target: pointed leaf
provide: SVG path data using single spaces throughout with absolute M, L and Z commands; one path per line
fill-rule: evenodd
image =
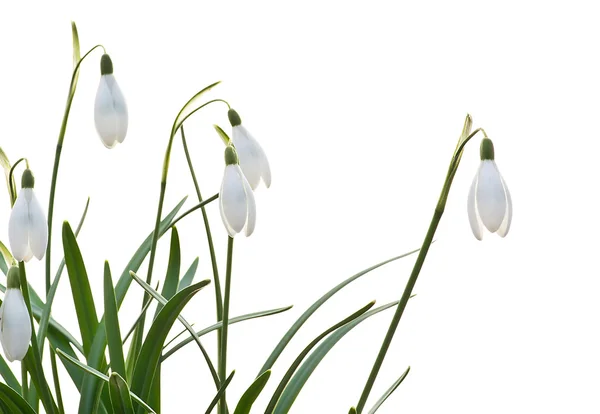
M 17 392 L 21 394 L 21 386 L 19 382 L 12 371 L 2 355 L 0 355 L 0 374 L 8 386 Z
M 139 354 L 138 359 L 141 363 L 136 364 L 134 374 L 131 383 L 131 390 L 138 395 L 144 400 L 147 400 L 151 387 L 156 368 L 159 363 L 162 347 L 173 324 L 182 310 L 192 297 L 211 281 L 205 280 L 182 290 L 175 295 L 172 299 L 168 301 L 152 324 L 145 340 Z
M 112 372 L 124 376 L 126 375 L 120 328 L 119 324 L 118 313 L 110 269 L 108 261 L 105 261 L 104 272 L 104 294 L 105 322 L 106 335 L 108 344 L 111 368 Z
M 392 258 L 370 267 L 352 276 L 336 286 L 320 298 L 307 309 L 290 328 L 284 335 L 264 364 L 259 373 L 259 374 L 271 368 L 280 355 L 296 333 L 315 311 L 329 299 L 347 285 L 364 275 L 384 265 L 408 256 L 420 250 L 419 248 L 410 252 Z
M 109 382 L 109 377 L 95 369 L 86 365 L 82 363 L 76 359 L 64 353 L 62 350 L 58 349 L 56 354 L 61 358 L 67 362 L 72 364 L 83 371 L 96 377 L 107 383 Z M 133 400 L 146 410 L 151 413 L 156 414 L 141 398 L 134 393 L 130 391 L 130 395 Z
M 249 414 L 253 404 L 260 394 L 264 388 L 271 374 L 270 370 L 266 371 L 254 381 L 242 396 L 238 403 L 234 412 L 234 414 Z
M 235 370 L 231 372 L 231 373 L 226 379 L 224 383 L 219 389 L 212 401 L 210 403 L 206 411 L 206 414 L 210 414 L 221 398 L 222 395 L 231 381 L 235 373 Z
M 178 287 L 178 291 L 190 285 L 193 281 L 193 279 L 197 270 L 199 259 L 197 256 L 186 272 L 183 277 L 182 277 Z
M 284 312 L 292 308 L 291 304 L 290 306 L 275 309 L 264 311 L 247 314 L 232 318 L 229 321 L 229 325 L 240 322 L 248 320 L 272 315 Z M 173 354 L 178 350 L 192 341 L 193 339 L 191 336 L 176 345 L 164 354 L 161 360 L 163 361 Z M 218 322 L 200 331 L 196 332 L 196 335 L 199 337 L 204 335 L 210 332 L 217 330 L 222 327 L 222 322 Z
M 288 413 L 299 393 L 306 382 L 314 370 L 325 356 L 338 341 L 351 330 L 364 320 L 382 311 L 397 305 L 398 301 L 381 306 L 364 314 L 335 331 L 328 338 L 324 340 L 306 360 L 298 370 L 284 391 L 275 408 L 274 413 L 279 414 Z
M 85 356 L 89 354 L 98 324 L 98 320 L 89 282 L 82 256 L 74 234 L 68 222 L 63 222 L 63 245 L 66 265 L 71 287 L 73 299 L 76 311 L 83 343 Z
M 4 403 L 10 414 L 35 414 L 35 412 L 27 402 L 14 390 L 10 387 L 5 384 L 0 383 L 0 401 Z
M 408 374 L 410 370 L 410 365 L 406 370 L 390 387 L 375 404 L 369 412 L 368 414 L 375 414 L 376 412 L 386 400 L 397 388 L 401 384 Z
M 134 414 L 133 404 L 132 403 L 128 386 L 124 379 L 117 373 L 113 372 L 109 379 L 109 389 L 112 406 L 114 413 L 125 414 Z
M 165 299 L 169 300 L 177 291 L 179 280 L 180 268 L 181 264 L 180 243 L 178 233 L 176 227 L 173 225 L 171 233 L 171 239 L 169 260 L 167 270 L 167 272 L 161 294 Z M 162 308 L 163 305 L 158 303 L 154 318 Z

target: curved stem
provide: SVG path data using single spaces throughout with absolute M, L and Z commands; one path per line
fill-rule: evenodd
M 16 200 L 17 194 L 17 189 L 15 188 L 11 188 L 13 187 L 14 179 L 14 170 L 17 165 L 21 162 L 24 161 L 26 162 L 27 168 L 29 168 L 28 160 L 25 158 L 21 158 L 15 162 L 11 168 L 9 174 L 9 185 L 11 186 L 10 190 L 11 196 L 11 206 L 13 206 Z
M 452 183 L 455 174 L 458 168 L 465 145 L 479 132 L 485 133 L 484 129 L 478 128 L 470 134 L 463 140 L 462 137 L 452 157 L 447 175 L 437 204 L 431 221 L 421 248 L 396 310 L 389 327 L 359 400 L 356 409 L 357 414 L 361 414 L 363 410 L 385 357 L 411 294 L 419 275 L 439 223 L 442 217 L 447 199 Z
M 221 321 L 222 317 L 222 299 L 221 288 L 218 271 L 218 267 L 216 257 L 213 240 L 207 213 L 203 204 L 201 208 L 206 235 L 208 243 L 209 251 L 213 273 L 213 280 L 215 288 L 217 322 Z M 194 185 L 199 203 L 202 203 L 202 197 L 188 148 L 183 125 L 181 128 L 181 134 L 183 147 Z M 220 351 L 220 332 L 218 335 L 218 348 Z M 187 212 L 175 221 L 177 221 L 185 216 L 189 212 Z M 217 199 L 220 194 L 217 194 L 211 198 Z
M 219 198 L 219 194 L 218 193 L 201 202 L 183 213 L 178 217 L 170 224 L 169 229 L 173 227 L 175 225 L 181 220 L 190 214 L 199 209 L 201 209 L 204 211 L 205 206 Z
M 225 381 L 226 375 L 227 345 L 228 334 L 229 314 L 231 280 L 232 266 L 233 244 L 234 239 L 228 236 L 227 261 L 226 274 L 224 298 L 222 332 L 221 345 L 221 349 L 218 367 L 219 371 L 219 378 L 221 378 L 221 382 Z M 219 405 L 219 414 L 226 414 L 227 410 L 226 405 L 226 397 L 224 390 Z

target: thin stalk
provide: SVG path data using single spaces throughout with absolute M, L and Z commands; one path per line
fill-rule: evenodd
M 51 287 L 51 255 L 52 233 L 52 225 L 56 187 L 58 172 L 64 139 L 72 102 L 75 94 L 80 66 L 86 57 L 97 48 L 105 48 L 101 45 L 96 45 L 91 49 L 78 61 L 73 70 L 69 88 L 69 92 L 62 121 L 57 143 L 50 190 L 47 224 L 48 224 L 48 235 L 45 266 L 45 291 L 47 296 Z M 55 384 L 57 390 L 61 387 L 58 383 L 58 374 L 56 370 L 56 359 L 53 351 L 50 354 L 52 365 L 53 376 L 56 380 Z M 41 338 L 42 343 L 40 348 L 43 348 L 43 342 L 45 338 Z
M 55 387 L 55 391 L 57 399 L 58 409 L 61 414 L 65 413 L 60 384 L 57 365 L 56 360 L 56 354 L 54 349 L 49 345 L 50 351 L 50 357 L 52 368 L 53 380 Z
M 443 214 L 448 196 L 454 176 L 458 168 L 464 148 L 471 138 L 479 132 L 486 133 L 480 128 L 467 136 L 464 130 L 458 145 L 451 160 L 446 178 L 431 221 L 421 248 L 401 298 L 396 308 L 396 310 L 371 371 L 356 407 L 357 414 L 361 414 L 363 410 L 385 357 L 411 294 L 417 280 L 438 226 Z M 470 121 L 469 115 L 466 122 Z
M 202 206 L 202 215 L 208 243 L 210 257 L 213 273 L 213 277 L 215 292 L 216 310 L 217 322 L 221 322 L 222 318 L 223 306 L 221 288 L 215 251 L 207 213 L 204 206 Z M 199 202 L 203 202 L 198 183 L 189 152 L 183 126 L 181 128 L 181 135 L 183 147 L 191 175 Z M 220 357 L 221 345 L 221 329 L 219 329 L 217 333 L 217 341 L 218 357 Z
M 227 261 L 226 274 L 224 298 L 223 315 L 222 330 L 221 349 L 218 367 L 219 371 L 219 378 L 221 378 L 221 382 L 225 381 L 226 375 L 227 345 L 228 330 L 231 282 L 232 265 L 233 245 L 234 238 L 228 236 Z M 225 391 L 223 391 L 219 405 L 219 414 L 227 414 L 226 398 Z
M 27 402 L 29 396 L 28 387 L 27 370 L 25 362 L 21 361 L 21 371 L 22 391 L 22 396 Z
M 195 211 L 199 209 L 203 209 L 205 206 L 219 198 L 219 194 L 218 193 L 201 202 L 183 213 L 178 217 L 170 224 L 169 229 L 176 225 L 177 223 L 188 215 Z

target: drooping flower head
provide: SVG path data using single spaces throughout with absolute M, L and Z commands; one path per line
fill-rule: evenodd
M 254 191 L 257 187 L 262 179 L 268 189 L 271 184 L 271 173 L 269 163 L 265 153 L 260 145 L 241 123 L 241 119 L 238 113 L 231 108 L 228 112 L 228 116 L 232 129 L 232 135 L 231 139 L 239 157 L 239 164 L 250 185 Z
M 250 236 L 254 231 L 256 220 L 256 207 L 253 192 L 239 164 L 238 156 L 234 147 L 229 144 L 225 150 L 225 169 L 219 197 L 219 201 L 221 217 L 228 233 L 230 237 L 234 237 L 238 233 L 245 229 L 245 235 Z
M 482 240 L 483 236 L 482 229 L 482 224 L 491 232 L 503 237 L 507 235 L 510 228 L 512 217 L 512 200 L 508 189 L 496 165 L 494 158 L 494 147 L 492 141 L 486 137 L 481 141 L 480 153 L 481 163 L 470 189 L 468 199 L 468 212 L 469 222 L 474 235 L 478 240 Z
M 13 265 L 9 271 L 7 277 L 7 287 L 2 305 L 0 308 L 0 341 L 6 358 L 11 362 L 15 360 L 22 360 L 28 351 L 32 333 L 31 324 L 31 320 L 20 288 L 19 273 L 19 268 Z
M 95 100 L 94 117 L 96 129 L 104 145 L 108 148 L 112 148 L 118 143 L 122 143 L 125 139 L 128 127 L 128 112 L 126 102 L 113 74 L 113 64 L 108 54 L 104 54 L 101 59 L 101 77 Z
M 39 261 L 43 258 L 47 246 L 48 232 L 47 224 L 45 214 L 35 194 L 33 189 L 35 181 L 31 170 L 27 169 L 23 172 L 22 181 L 22 187 L 19 193 L 12 210 L 9 221 L 9 242 L 13 256 L 18 261 L 29 261 L 34 255 Z

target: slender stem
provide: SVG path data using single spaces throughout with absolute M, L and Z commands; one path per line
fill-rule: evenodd
M 205 207 L 202 205 L 202 215 L 208 243 L 210 257 L 213 273 L 213 278 L 215 293 L 216 310 L 217 322 L 221 322 L 222 318 L 223 306 L 221 288 L 217 263 L 213 240 L 207 213 Z M 181 133 L 182 143 L 186 159 L 194 185 L 199 202 L 202 203 L 202 197 L 188 148 L 183 125 L 181 127 Z M 222 331 L 220 328 L 217 332 L 217 341 L 218 359 L 220 359 L 221 353 L 221 343 Z
M 234 238 L 228 236 L 227 260 L 226 275 L 224 297 L 223 316 L 222 329 L 221 350 L 218 367 L 219 371 L 219 377 L 221 378 L 221 382 L 225 381 L 226 375 L 227 345 L 228 330 L 231 282 L 232 265 L 233 245 Z M 226 414 L 227 410 L 226 405 L 226 397 L 225 392 L 222 393 L 219 408 L 219 414 Z
M 49 345 L 50 351 L 50 359 L 52 368 L 53 380 L 55 387 L 55 391 L 57 399 L 58 409 L 61 414 L 65 413 L 60 384 L 56 359 L 56 354 L 54 349 Z
M 363 410 L 385 357 L 411 294 L 417 280 L 431 244 L 437 228 L 442 217 L 453 179 L 459 165 L 465 145 L 479 132 L 486 133 L 483 129 L 479 128 L 464 138 L 462 136 L 451 160 L 446 178 L 431 221 L 421 248 L 401 298 L 380 349 L 369 376 L 356 407 L 357 414 L 361 414 Z
M 15 162 L 11 168 L 9 172 L 9 180 L 11 199 L 11 207 L 15 203 L 17 195 L 17 191 L 16 188 L 12 188 L 14 183 L 14 170 L 17 165 L 22 161 L 26 161 L 27 167 L 28 168 L 30 167 L 26 158 L 21 158 Z
M 26 400 L 28 400 L 29 395 L 28 388 L 28 381 L 27 370 L 25 362 L 21 361 L 21 371 L 22 391 L 22 397 Z

